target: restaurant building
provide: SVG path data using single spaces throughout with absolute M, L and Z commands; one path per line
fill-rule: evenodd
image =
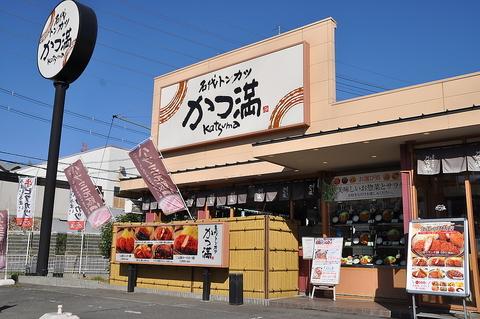
M 335 59 L 335 20 L 329 18 L 154 78 L 151 138 L 161 153 L 193 216 L 200 221 L 209 219 L 230 223 L 230 267 L 213 273 L 212 294 L 228 294 L 228 272 L 244 273 L 244 291 L 247 298 L 266 299 L 300 294 L 307 289 L 309 266 L 302 258 L 301 237 L 335 236 L 344 238 L 344 245 L 338 297 L 406 301 L 406 247 L 404 234 L 411 219 L 467 217 L 470 229 L 471 307 L 478 310 L 480 297 L 478 255 L 480 204 L 480 73 L 473 73 L 336 102 Z M 139 270 L 139 286 L 194 293 L 201 291 L 201 274 L 191 267 L 146 266 Z M 143 179 L 128 179 L 121 182 L 121 195 L 143 200 L 148 219 L 168 222 L 183 218 L 178 214 L 166 216 L 159 213 Z M 111 283 L 125 284 L 126 268 L 112 261 Z M 423 302 L 452 305 L 462 302 L 425 296 Z M 250 266 L 246 259 L 260 262 Z

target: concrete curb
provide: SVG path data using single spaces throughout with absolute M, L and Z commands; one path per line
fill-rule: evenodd
M 48 277 L 36 276 L 26 276 L 20 275 L 17 281 L 21 284 L 43 285 L 52 286 L 78 288 L 93 289 L 103 289 L 121 291 L 126 291 L 126 286 L 115 286 L 99 281 L 69 277 L 69 278 Z M 154 294 L 176 297 L 195 299 L 201 299 L 203 295 L 192 293 L 167 291 L 136 287 L 135 292 Z M 250 304 L 268 306 L 269 304 L 269 300 L 261 300 L 245 298 L 244 301 L 245 304 Z M 228 296 L 211 295 L 209 300 L 216 301 L 228 302 L 229 300 Z

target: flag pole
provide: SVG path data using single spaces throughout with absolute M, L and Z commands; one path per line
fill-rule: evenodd
M 7 208 L 7 217 L 6 234 L 6 239 L 5 256 L 5 261 L 4 276 L 4 280 L 7 280 L 8 268 L 8 244 L 9 238 L 8 234 L 9 226 L 9 211 Z
M 179 189 L 177 184 L 175 183 L 173 183 L 175 186 L 179 196 L 181 198 L 185 208 L 186 208 L 188 214 L 191 220 L 194 220 L 193 216 L 192 216 L 188 207 Z M 171 174 L 169 170 L 166 166 L 164 162 L 163 164 L 165 167 L 168 174 L 172 180 L 173 181 L 172 175 Z M 162 154 L 161 152 L 157 150 L 161 159 L 163 160 L 164 159 Z
M 35 219 L 35 213 L 36 205 L 35 205 L 37 198 L 36 194 L 37 186 L 37 178 L 39 170 L 39 168 L 37 168 L 36 176 L 34 178 L 33 194 L 33 198 L 32 217 L 32 225 L 30 229 L 30 233 L 28 234 L 27 243 L 26 255 L 25 264 L 25 270 L 28 266 L 28 262 L 30 255 L 31 250 L 30 248 L 33 235 Z
M 79 269 L 79 274 L 81 274 L 82 263 L 83 251 L 84 241 L 85 231 L 85 227 L 81 232 L 81 245 L 80 252 Z M 86 225 L 85 223 L 85 225 L 84 228 Z

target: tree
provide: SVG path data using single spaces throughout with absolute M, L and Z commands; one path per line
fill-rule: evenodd
M 99 245 L 102 255 L 106 258 L 110 258 L 111 252 L 113 233 L 113 222 L 139 222 L 143 221 L 143 215 L 139 214 L 126 213 L 122 215 L 117 216 L 114 221 L 112 221 L 102 226 L 101 231 L 101 239 Z

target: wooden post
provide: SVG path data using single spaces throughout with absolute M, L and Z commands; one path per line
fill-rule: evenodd
M 320 207 L 322 222 L 322 235 L 329 235 L 329 220 L 330 222 L 329 213 L 329 204 L 323 200 L 320 200 Z
M 289 201 L 289 216 L 290 220 L 294 220 L 294 202 L 291 198 Z
M 478 262 L 478 254 L 477 245 L 475 237 L 474 218 L 473 206 L 471 184 L 467 178 L 465 181 L 466 202 L 467 212 L 467 219 L 469 231 L 469 241 L 471 254 L 470 255 L 470 260 L 471 270 L 473 274 L 473 286 L 475 297 L 475 306 L 478 312 L 480 308 L 479 302 L 480 300 L 480 290 L 479 283 L 480 285 Z
M 210 214 L 208 208 L 207 201 L 205 201 L 204 209 L 205 215 L 205 219 L 211 219 Z
M 270 251 L 269 238 L 270 229 L 269 231 L 269 216 L 265 214 L 264 219 L 264 297 L 266 300 L 269 299 L 269 276 L 270 272 L 269 265 L 269 255 Z

